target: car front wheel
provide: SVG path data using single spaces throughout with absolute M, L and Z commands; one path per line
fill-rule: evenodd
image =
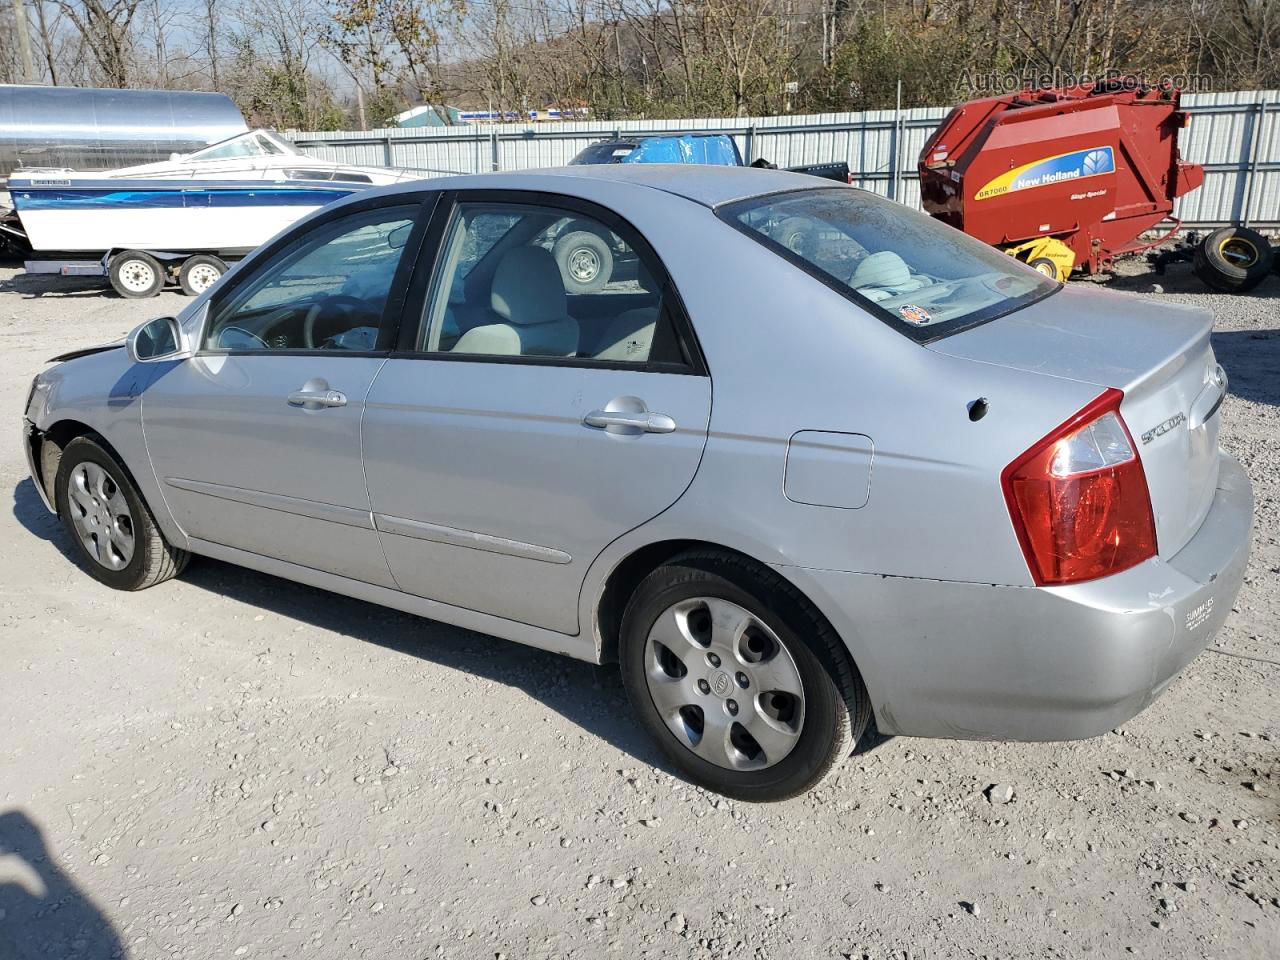
M 783 579 L 730 556 L 689 553 L 652 572 L 637 588 L 623 616 L 620 655 L 624 686 L 642 724 L 676 766 L 692 780 L 720 794 L 755 802 L 779 801 L 810 790 L 834 772 L 868 724 L 871 707 L 861 680 L 828 623 Z
M 190 554 L 167 543 L 130 478 L 114 457 L 90 437 L 79 437 L 71 441 L 62 452 L 55 483 L 58 512 L 88 573 L 104 584 L 120 590 L 141 590 L 180 574 Z

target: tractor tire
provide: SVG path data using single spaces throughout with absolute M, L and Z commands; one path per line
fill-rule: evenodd
M 1259 284 L 1271 272 L 1275 258 L 1269 242 L 1257 232 L 1243 227 L 1233 226 L 1218 229 L 1208 234 L 1195 251 L 1193 258 L 1193 271 L 1206 285 L 1215 290 L 1232 293 L 1246 292 Z
M 1048 257 L 1037 257 L 1028 262 L 1028 265 L 1040 273 L 1054 280 L 1058 280 L 1058 268 L 1056 263 Z

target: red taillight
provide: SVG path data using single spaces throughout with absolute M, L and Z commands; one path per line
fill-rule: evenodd
M 1123 393 L 1111 388 L 1065 422 L 1005 468 L 1001 477 L 1008 509 L 1035 582 L 1039 585 L 1056 585 L 1086 581 L 1125 570 L 1156 554 L 1155 526 L 1145 474 L 1135 446 L 1118 410 Z

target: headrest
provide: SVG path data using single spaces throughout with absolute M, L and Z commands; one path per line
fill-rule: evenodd
M 567 316 L 566 296 L 559 268 L 552 254 L 542 247 L 526 246 L 513 249 L 504 255 L 495 272 L 491 290 L 491 307 L 501 317 L 513 325 L 528 325 L 562 319 Z
M 851 279 L 850 284 L 853 288 L 874 287 L 890 288 L 904 286 L 910 283 L 911 279 L 907 265 L 899 255 L 891 251 L 882 251 L 869 255 L 860 262 Z

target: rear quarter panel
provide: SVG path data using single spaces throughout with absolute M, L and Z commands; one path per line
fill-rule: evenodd
M 709 442 L 699 472 L 687 493 L 657 524 L 712 530 L 763 561 L 881 574 L 1015 584 L 1030 583 L 1029 572 L 1013 534 L 998 476 L 1005 465 L 1100 391 L 1091 385 L 944 356 L 919 346 L 697 205 L 675 200 L 681 207 L 667 212 L 659 202 L 621 211 L 642 229 L 662 257 L 686 305 L 711 371 L 713 400 Z M 796 432 L 805 430 L 864 434 L 875 443 L 869 497 L 861 509 L 843 509 L 793 502 L 782 494 L 787 443 Z M 978 422 L 969 420 L 968 403 L 986 396 L 990 412 Z

